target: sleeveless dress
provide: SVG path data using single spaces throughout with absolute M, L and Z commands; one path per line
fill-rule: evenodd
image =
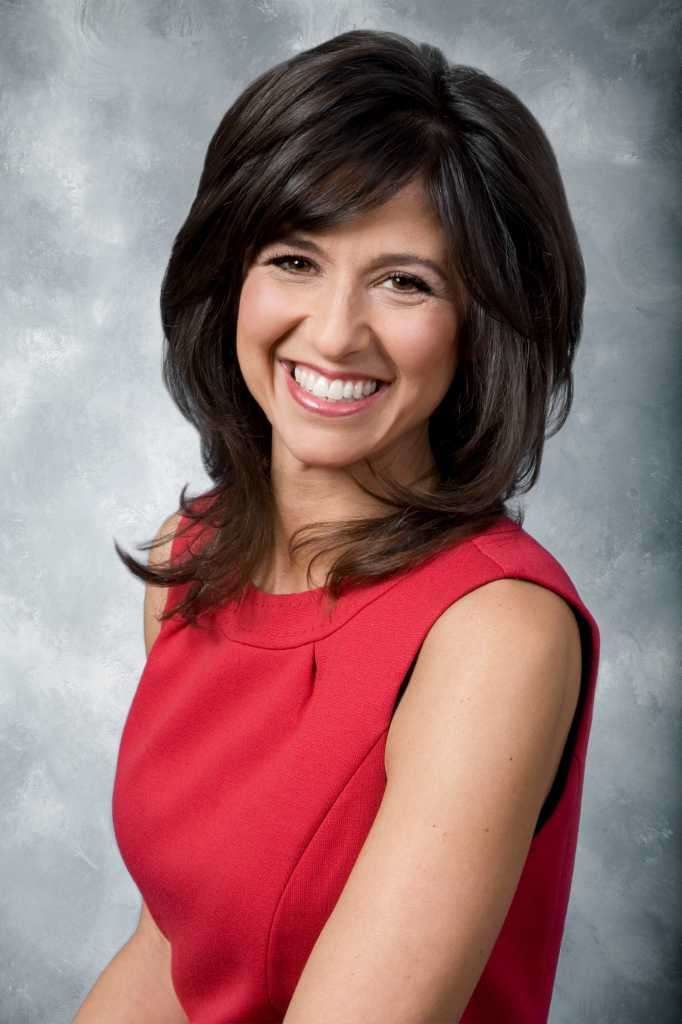
M 583 665 L 580 697 L 557 775 L 541 813 L 511 906 L 460 1024 L 544 1024 L 548 1017 L 574 868 L 585 764 L 599 659 L 600 634 L 596 622 L 557 559 L 505 514 L 485 530 L 388 579 L 344 592 L 330 618 L 320 602 L 322 588 L 294 594 L 271 594 L 250 585 L 246 600 L 203 613 L 201 627 L 187 625 L 178 616 L 164 621 L 145 664 L 122 731 L 112 794 L 113 831 L 125 864 L 157 924 L 171 943 L 171 979 L 190 1024 L 280 1024 L 314 943 L 336 903 L 379 808 L 385 785 L 384 752 L 389 725 L 428 630 L 449 605 L 482 584 L 507 576 L 532 581 L 557 593 L 573 608 L 581 633 Z M 167 607 L 175 606 L 189 583 L 168 589 Z M 173 541 L 172 559 L 179 558 L 190 534 Z

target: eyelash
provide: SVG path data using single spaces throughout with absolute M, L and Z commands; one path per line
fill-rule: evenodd
M 396 271 L 387 276 L 384 280 L 394 280 L 397 278 L 409 282 L 420 292 L 427 294 L 432 294 L 432 290 L 428 284 L 419 277 Z M 266 261 L 269 264 L 273 264 L 279 266 L 282 261 L 291 260 L 302 260 L 309 263 L 313 263 L 306 257 L 296 253 L 280 253 L 273 256 Z M 398 289 L 397 294 L 414 294 L 410 292 L 402 291 Z M 290 273 L 299 273 L 296 271 L 286 271 Z

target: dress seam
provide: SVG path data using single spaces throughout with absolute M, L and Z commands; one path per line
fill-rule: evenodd
M 472 543 L 482 555 L 497 566 L 502 571 L 506 573 L 508 570 L 497 558 L 485 551 L 478 538 L 472 538 Z
M 316 837 L 341 797 L 377 746 L 386 735 L 390 727 L 390 722 L 376 738 L 347 779 L 332 799 L 317 825 L 310 835 L 299 855 L 296 859 L 283 885 L 275 906 L 268 931 L 268 936 L 266 944 L 266 958 L 265 969 L 266 993 L 269 1005 L 273 1012 L 279 1013 L 280 1009 L 275 1004 L 272 997 L 271 974 L 271 968 L 273 937 L 275 930 L 275 922 L 281 905 L 294 875 L 299 866 Z

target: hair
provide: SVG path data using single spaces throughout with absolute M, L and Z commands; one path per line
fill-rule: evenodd
M 477 68 L 448 62 L 438 47 L 391 32 L 362 29 L 343 33 L 263 71 L 231 104 L 210 141 L 194 201 L 174 241 L 161 286 L 160 308 L 164 335 L 163 382 L 180 411 L 199 431 L 202 463 L 215 486 L 192 500 L 181 490 L 178 509 L 188 522 L 137 547 L 144 551 L 193 529 L 197 543 L 186 543 L 183 559 L 144 565 L 113 543 L 130 572 L 153 585 L 182 586 L 186 596 L 160 618 L 180 614 L 191 623 L 212 606 L 242 597 L 255 572 L 272 557 L 276 509 L 270 484 L 271 424 L 247 388 L 236 357 L 236 322 L 241 286 L 254 254 L 287 229 L 325 230 L 385 202 L 418 176 L 447 238 L 450 271 L 467 297 L 458 331 L 458 364 L 448 390 L 429 420 L 428 435 L 437 471 L 434 491 L 404 486 L 369 467 L 385 488 L 384 496 L 357 484 L 389 507 L 385 516 L 311 524 L 298 529 L 289 543 L 290 555 L 311 544 L 318 550 L 308 566 L 324 551 L 340 550 L 326 577 L 325 589 L 334 602 L 342 591 L 410 568 L 506 515 L 522 526 L 525 513 L 506 504 L 532 487 L 539 474 L 545 439 L 563 427 L 573 400 L 572 365 L 582 329 L 585 283 L 584 265 L 554 152 L 538 121 L 515 94 Z

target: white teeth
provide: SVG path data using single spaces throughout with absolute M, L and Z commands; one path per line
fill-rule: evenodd
M 366 397 L 374 392 L 378 386 L 378 382 L 373 380 L 361 381 L 344 381 L 338 379 L 331 381 L 304 367 L 294 366 L 294 376 L 299 386 L 317 397 L 324 398 L 330 401 L 357 399 Z

